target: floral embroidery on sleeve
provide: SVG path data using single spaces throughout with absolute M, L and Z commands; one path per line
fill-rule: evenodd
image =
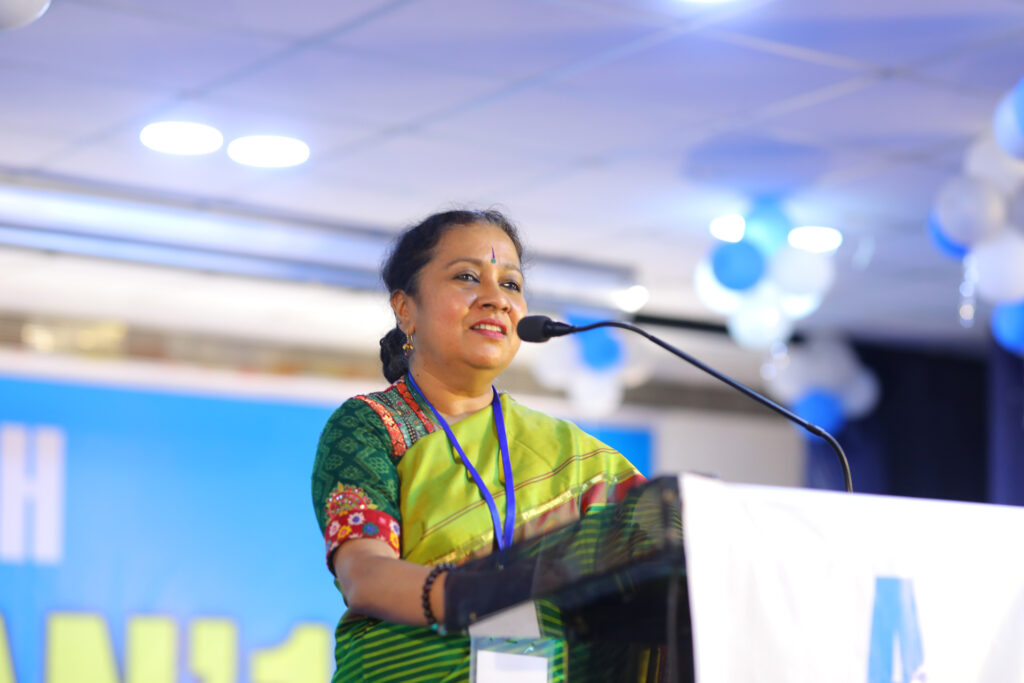
M 326 505 L 326 516 L 325 541 L 328 565 L 330 569 L 332 553 L 345 541 L 356 538 L 376 538 L 384 541 L 395 551 L 396 555 L 400 555 L 400 525 L 394 517 L 380 510 L 360 488 L 338 484 L 329 496 Z

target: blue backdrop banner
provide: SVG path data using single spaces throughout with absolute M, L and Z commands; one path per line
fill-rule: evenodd
M 333 626 L 345 608 L 322 559 L 323 546 L 310 503 L 309 479 L 317 438 L 334 406 L 218 397 L 0 377 L 0 683 L 182 683 L 324 683 L 333 669 Z M 651 435 L 642 429 L 617 430 L 606 426 L 592 431 L 649 470 Z

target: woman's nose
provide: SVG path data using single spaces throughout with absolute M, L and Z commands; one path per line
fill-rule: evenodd
M 479 302 L 481 305 L 494 307 L 500 310 L 508 310 L 511 306 L 507 292 L 498 282 L 494 281 L 484 280 L 480 291 Z

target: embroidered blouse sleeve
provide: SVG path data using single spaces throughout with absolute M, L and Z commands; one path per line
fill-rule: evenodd
M 365 402 L 351 398 L 337 409 L 328 420 L 320 437 L 312 474 L 312 497 L 317 519 L 325 541 L 327 565 L 331 569 L 333 552 L 345 541 L 355 538 L 375 538 L 385 541 L 400 555 L 399 477 L 392 459 L 392 442 L 380 418 Z

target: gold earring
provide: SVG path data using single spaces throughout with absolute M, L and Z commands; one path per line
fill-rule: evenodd
M 408 358 L 414 350 L 413 339 L 413 335 L 409 333 L 406 337 L 405 342 L 402 347 L 405 357 Z

